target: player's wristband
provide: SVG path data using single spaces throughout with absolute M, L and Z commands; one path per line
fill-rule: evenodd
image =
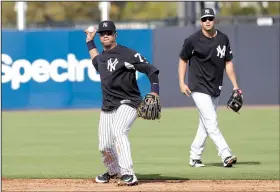
M 93 40 L 88 42 L 87 41 L 87 45 L 88 51 L 89 51 L 96 48 L 96 46 Z
M 155 83 L 151 84 L 151 91 L 157 93 L 159 96 L 159 84 L 153 84 Z

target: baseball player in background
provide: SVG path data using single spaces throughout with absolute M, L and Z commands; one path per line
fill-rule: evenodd
M 98 30 L 88 29 L 85 30 L 86 35 L 86 42 L 88 49 L 94 68 L 100 73 L 102 93 L 102 105 L 100 117 L 98 134 L 99 138 L 99 149 L 102 154 L 104 166 L 108 169 L 105 173 L 98 176 L 95 179 L 97 183 L 108 183 L 111 178 L 120 178 L 119 185 L 133 185 L 138 183 L 137 178 L 133 170 L 133 163 L 131 153 L 130 143 L 128 137 L 128 133 L 137 116 L 137 109 L 142 100 L 136 80 L 136 70 L 147 75 L 151 84 L 151 94 L 158 96 L 159 94 L 159 81 L 158 77 L 159 71 L 156 67 L 150 64 L 140 53 L 116 43 L 117 34 L 114 22 L 110 21 L 103 21 L 98 25 Z M 100 39 L 103 46 L 103 51 L 99 54 L 95 44 L 94 39 L 96 32 L 99 33 Z
M 207 136 L 209 136 L 215 144 L 218 151 L 218 155 L 221 157 L 224 167 L 230 167 L 237 162 L 237 157 L 233 156 L 229 147 L 218 127 L 217 116 L 216 110 L 223 83 L 223 74 L 225 70 L 233 86 L 233 90 L 240 90 L 238 86 L 232 60 L 233 56 L 228 36 L 215 28 L 215 17 L 214 10 L 210 8 L 207 8 L 201 11 L 201 24 L 202 28 L 187 38 L 185 39 L 183 47 L 180 53 L 178 72 L 180 89 L 182 93 L 192 98 L 199 112 L 199 124 L 197 132 L 190 149 L 190 160 L 189 164 L 194 167 L 203 167 L 202 158 L 202 153 L 204 149 Z M 188 67 L 188 86 L 185 82 L 185 75 L 187 71 Z

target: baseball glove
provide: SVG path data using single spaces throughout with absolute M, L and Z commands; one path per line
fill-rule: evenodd
M 227 107 L 231 108 L 234 112 L 238 112 L 242 107 L 243 103 L 243 98 L 242 91 L 239 89 L 235 90 L 234 89 L 231 95 L 230 98 L 227 103 Z
M 138 117 L 142 118 L 146 120 L 151 120 L 160 119 L 161 115 L 161 107 L 159 97 L 152 94 L 148 93 L 143 99 L 140 105 L 137 110 Z

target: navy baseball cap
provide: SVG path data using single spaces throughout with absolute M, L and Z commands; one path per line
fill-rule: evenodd
M 215 14 L 213 9 L 211 8 L 206 8 L 202 10 L 201 13 L 201 19 L 205 17 L 215 17 Z
M 105 31 L 113 31 L 115 34 L 116 30 L 116 27 L 113 21 L 105 20 L 107 21 L 104 21 L 100 22 L 98 28 L 97 33 L 99 33 Z

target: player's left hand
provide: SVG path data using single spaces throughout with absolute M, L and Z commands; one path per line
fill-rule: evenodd
M 159 95 L 155 92 L 153 92 L 149 93 L 155 96 L 155 97 L 159 97 Z M 148 102 L 152 102 L 152 98 L 150 98 L 149 97 Z
M 159 98 L 159 96 L 157 93 L 151 92 L 153 93 L 148 93 L 143 99 L 140 105 L 137 110 L 138 117 L 142 118 L 146 120 L 151 120 L 160 119 L 161 117 L 161 106 Z
M 242 90 L 238 88 L 234 88 L 234 89 L 230 97 L 230 98 L 227 103 L 227 106 L 233 110 L 235 112 L 237 112 L 242 108 L 243 104 L 243 95 Z

